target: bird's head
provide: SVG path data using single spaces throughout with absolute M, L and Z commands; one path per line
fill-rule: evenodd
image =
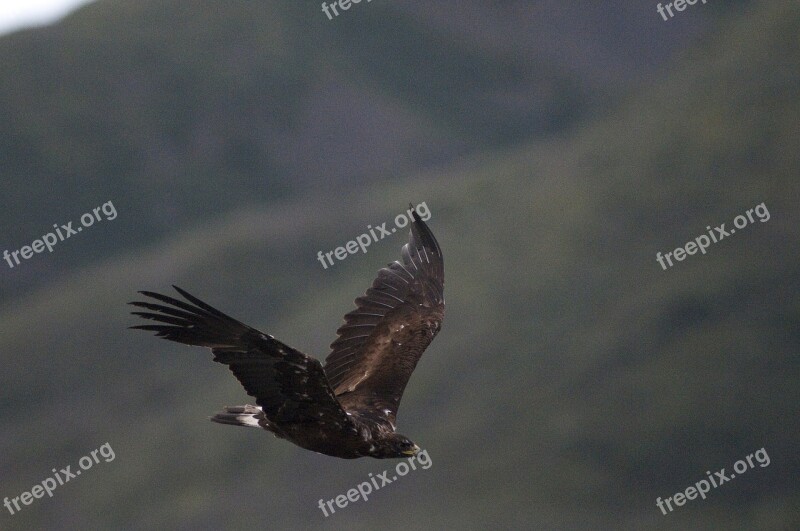
M 372 452 L 372 456 L 378 458 L 398 458 L 414 456 L 420 451 L 420 447 L 406 437 L 397 433 L 393 433 L 386 436 L 380 445 Z

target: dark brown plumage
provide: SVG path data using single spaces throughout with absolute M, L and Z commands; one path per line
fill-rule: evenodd
M 402 394 L 421 355 L 440 329 L 445 305 L 443 293 L 444 273 L 441 249 L 430 230 L 414 210 L 409 243 L 402 247 L 401 259 L 380 270 L 371 287 L 355 301 L 357 308 L 346 315 L 325 365 L 277 340 L 226 315 L 174 285 L 187 302 L 153 292 L 139 292 L 159 302 L 135 302 L 129 303 L 145 310 L 133 314 L 161 324 L 134 326 L 130 328 L 153 331 L 160 337 L 181 343 L 211 348 L 215 361 L 227 365 L 257 405 L 229 407 L 210 419 L 219 423 L 263 428 L 306 449 L 341 458 L 375 457 L 388 458 L 414 455 L 420 448 L 407 438 L 395 432 L 395 420 Z

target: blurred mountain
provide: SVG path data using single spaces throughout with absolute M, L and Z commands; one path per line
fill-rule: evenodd
M 201 0 L 177 2 L 102 0 L 82 8 L 56 25 L 0 37 L 0 160 L 1 225 L 15 228 L 2 234 L 1 246 L 12 251 L 111 199 L 121 212 L 113 228 L 132 246 L 152 242 L 166 234 L 238 208 L 276 202 L 299 195 L 335 193 L 341 187 L 391 180 L 426 168 L 441 167 L 465 154 L 570 129 L 581 119 L 608 107 L 612 94 L 653 71 L 686 42 L 696 38 L 706 18 L 699 16 L 675 27 L 675 40 L 657 36 L 658 20 L 620 2 L 580 10 L 548 1 L 530 5 L 507 1 L 490 8 L 477 1 L 446 4 L 377 2 L 331 21 L 313 4 L 245 1 L 226 4 Z M 91 257 L 71 244 L 59 248 L 54 269 L 33 261 L 13 272 L 13 281 L 0 280 L 0 301 L 22 294 L 53 277 L 118 252 L 117 241 L 110 231 L 93 229 Z M 625 37 L 607 43 L 596 22 L 608 20 L 612 12 Z M 629 49 L 646 50 L 633 61 Z
M 796 529 L 800 524 L 797 412 L 800 338 L 798 201 L 800 164 L 800 6 L 764 0 L 727 17 L 666 72 L 615 104 L 614 112 L 567 116 L 556 131 L 527 123 L 529 140 L 507 143 L 502 132 L 492 148 L 384 183 L 366 177 L 322 194 L 300 192 L 278 177 L 296 166 L 273 158 L 276 179 L 221 172 L 225 141 L 236 151 L 261 134 L 275 147 L 274 124 L 285 123 L 289 145 L 297 114 L 307 113 L 308 73 L 326 66 L 333 75 L 382 97 L 400 82 L 363 58 L 347 66 L 342 42 L 312 61 L 308 43 L 281 25 L 299 13 L 276 8 L 275 17 L 237 19 L 220 35 L 241 36 L 250 21 L 261 39 L 294 45 L 266 44 L 272 66 L 246 73 L 287 106 L 267 109 L 239 93 L 228 101 L 213 90 L 203 95 L 240 110 L 205 117 L 211 140 L 206 148 L 196 146 L 197 116 L 181 109 L 195 98 L 180 91 L 195 81 L 178 63 L 169 66 L 173 83 L 130 92 L 142 97 L 130 119 L 163 123 L 163 136 L 149 137 L 136 127 L 117 138 L 86 128 L 83 139 L 62 138 L 50 117 L 30 115 L 23 122 L 52 132 L 50 147 L 36 154 L 37 170 L 19 150 L 13 171 L 55 172 L 60 160 L 95 166 L 96 183 L 63 191 L 65 220 L 111 198 L 121 214 L 102 229 L 113 251 L 8 302 L 0 317 L 0 360 L 5 368 L 0 423 L 2 496 L 14 496 L 107 441 L 117 456 L 15 516 L 3 515 L 0 526 L 24 529 L 219 529 L 223 528 L 446 529 Z M 408 201 L 426 202 L 432 213 L 429 223 L 445 251 L 447 314 L 442 331 L 421 360 L 403 400 L 398 429 L 426 448 L 433 462 L 326 519 L 316 507 L 397 463 L 373 460 L 341 461 L 308 453 L 262 433 L 210 424 L 206 419 L 222 406 L 248 401 L 235 380 L 206 353 L 125 330 L 133 321 L 125 304 L 140 289 L 166 290 L 173 282 L 226 312 L 320 358 L 353 298 L 365 290 L 379 267 L 398 256 L 403 231 L 325 270 L 315 258 L 402 211 Z M 162 3 L 104 2 L 45 32 L 53 39 L 73 28 L 101 56 L 113 43 L 165 32 Z M 466 150 L 482 114 L 437 113 L 442 101 L 413 85 L 391 104 L 425 118 L 421 131 Z M 654 500 L 670 496 L 763 447 L 772 460 L 664 517 Z M 768 221 L 754 223 L 664 272 L 654 258 L 761 204 L 771 213 Z M 102 153 L 92 142 L 152 147 L 148 172 L 134 147 L 126 170 L 117 159 L 83 158 L 72 150 Z M 228 86 L 238 63 L 223 60 L 203 77 Z M 105 12 L 128 22 L 121 34 L 95 35 Z M 150 52 L 131 43 L 143 79 L 152 67 Z M 102 237 L 88 232 L 75 239 L 75 253 L 86 252 Z M 205 27 L 214 9 L 174 33 Z M 169 57 L 203 61 L 176 44 Z M 194 49 L 216 50 L 197 29 Z M 160 161 L 168 151 L 177 161 L 170 174 Z M 10 36 L 36 46 L 32 32 Z M 153 224 L 148 241 L 132 232 Z M 374 18 L 362 4 L 352 17 Z M 284 89 L 293 75 L 302 91 Z M 61 249 L 46 257 L 50 268 Z

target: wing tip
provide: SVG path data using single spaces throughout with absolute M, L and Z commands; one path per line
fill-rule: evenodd
M 419 215 L 416 208 L 409 202 L 409 207 L 412 212 L 413 220 L 411 227 L 411 238 L 409 242 L 410 246 L 418 248 L 421 247 L 426 248 L 432 252 L 441 259 L 443 258 L 441 249 L 437 240 L 431 230 Z

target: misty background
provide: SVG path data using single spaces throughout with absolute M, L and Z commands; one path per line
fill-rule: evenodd
M 107 442 L 116 454 L 13 515 L 0 506 L 0 529 L 795 529 L 799 527 L 800 283 L 798 217 L 800 145 L 800 5 L 788 0 L 717 1 L 695 4 L 665 23 L 652 3 L 612 1 L 586 6 L 553 1 L 364 1 L 330 21 L 315 2 L 97 0 L 48 25 L 0 35 L 0 252 L 16 250 L 111 200 L 118 217 L 104 220 L 12 268 L 0 260 L 0 498 L 13 498 Z M 408 239 L 403 230 L 324 270 L 316 257 L 405 211 L 409 202 L 425 204 L 444 255 L 447 310 L 442 330 L 420 361 L 403 397 L 397 428 L 425 449 L 433 462 L 325 518 L 317 505 L 394 466 L 398 461 L 340 460 L 312 453 L 258 431 L 215 425 L 207 420 L 223 406 L 252 402 L 225 367 L 211 362 L 211 353 L 127 330 L 137 289 L 169 292 L 174 283 L 234 317 L 320 359 L 325 357 L 343 316 Z M 664 271 L 655 259 L 763 202 L 771 215 Z M 771 460 L 664 516 L 655 504 L 763 447 Z

